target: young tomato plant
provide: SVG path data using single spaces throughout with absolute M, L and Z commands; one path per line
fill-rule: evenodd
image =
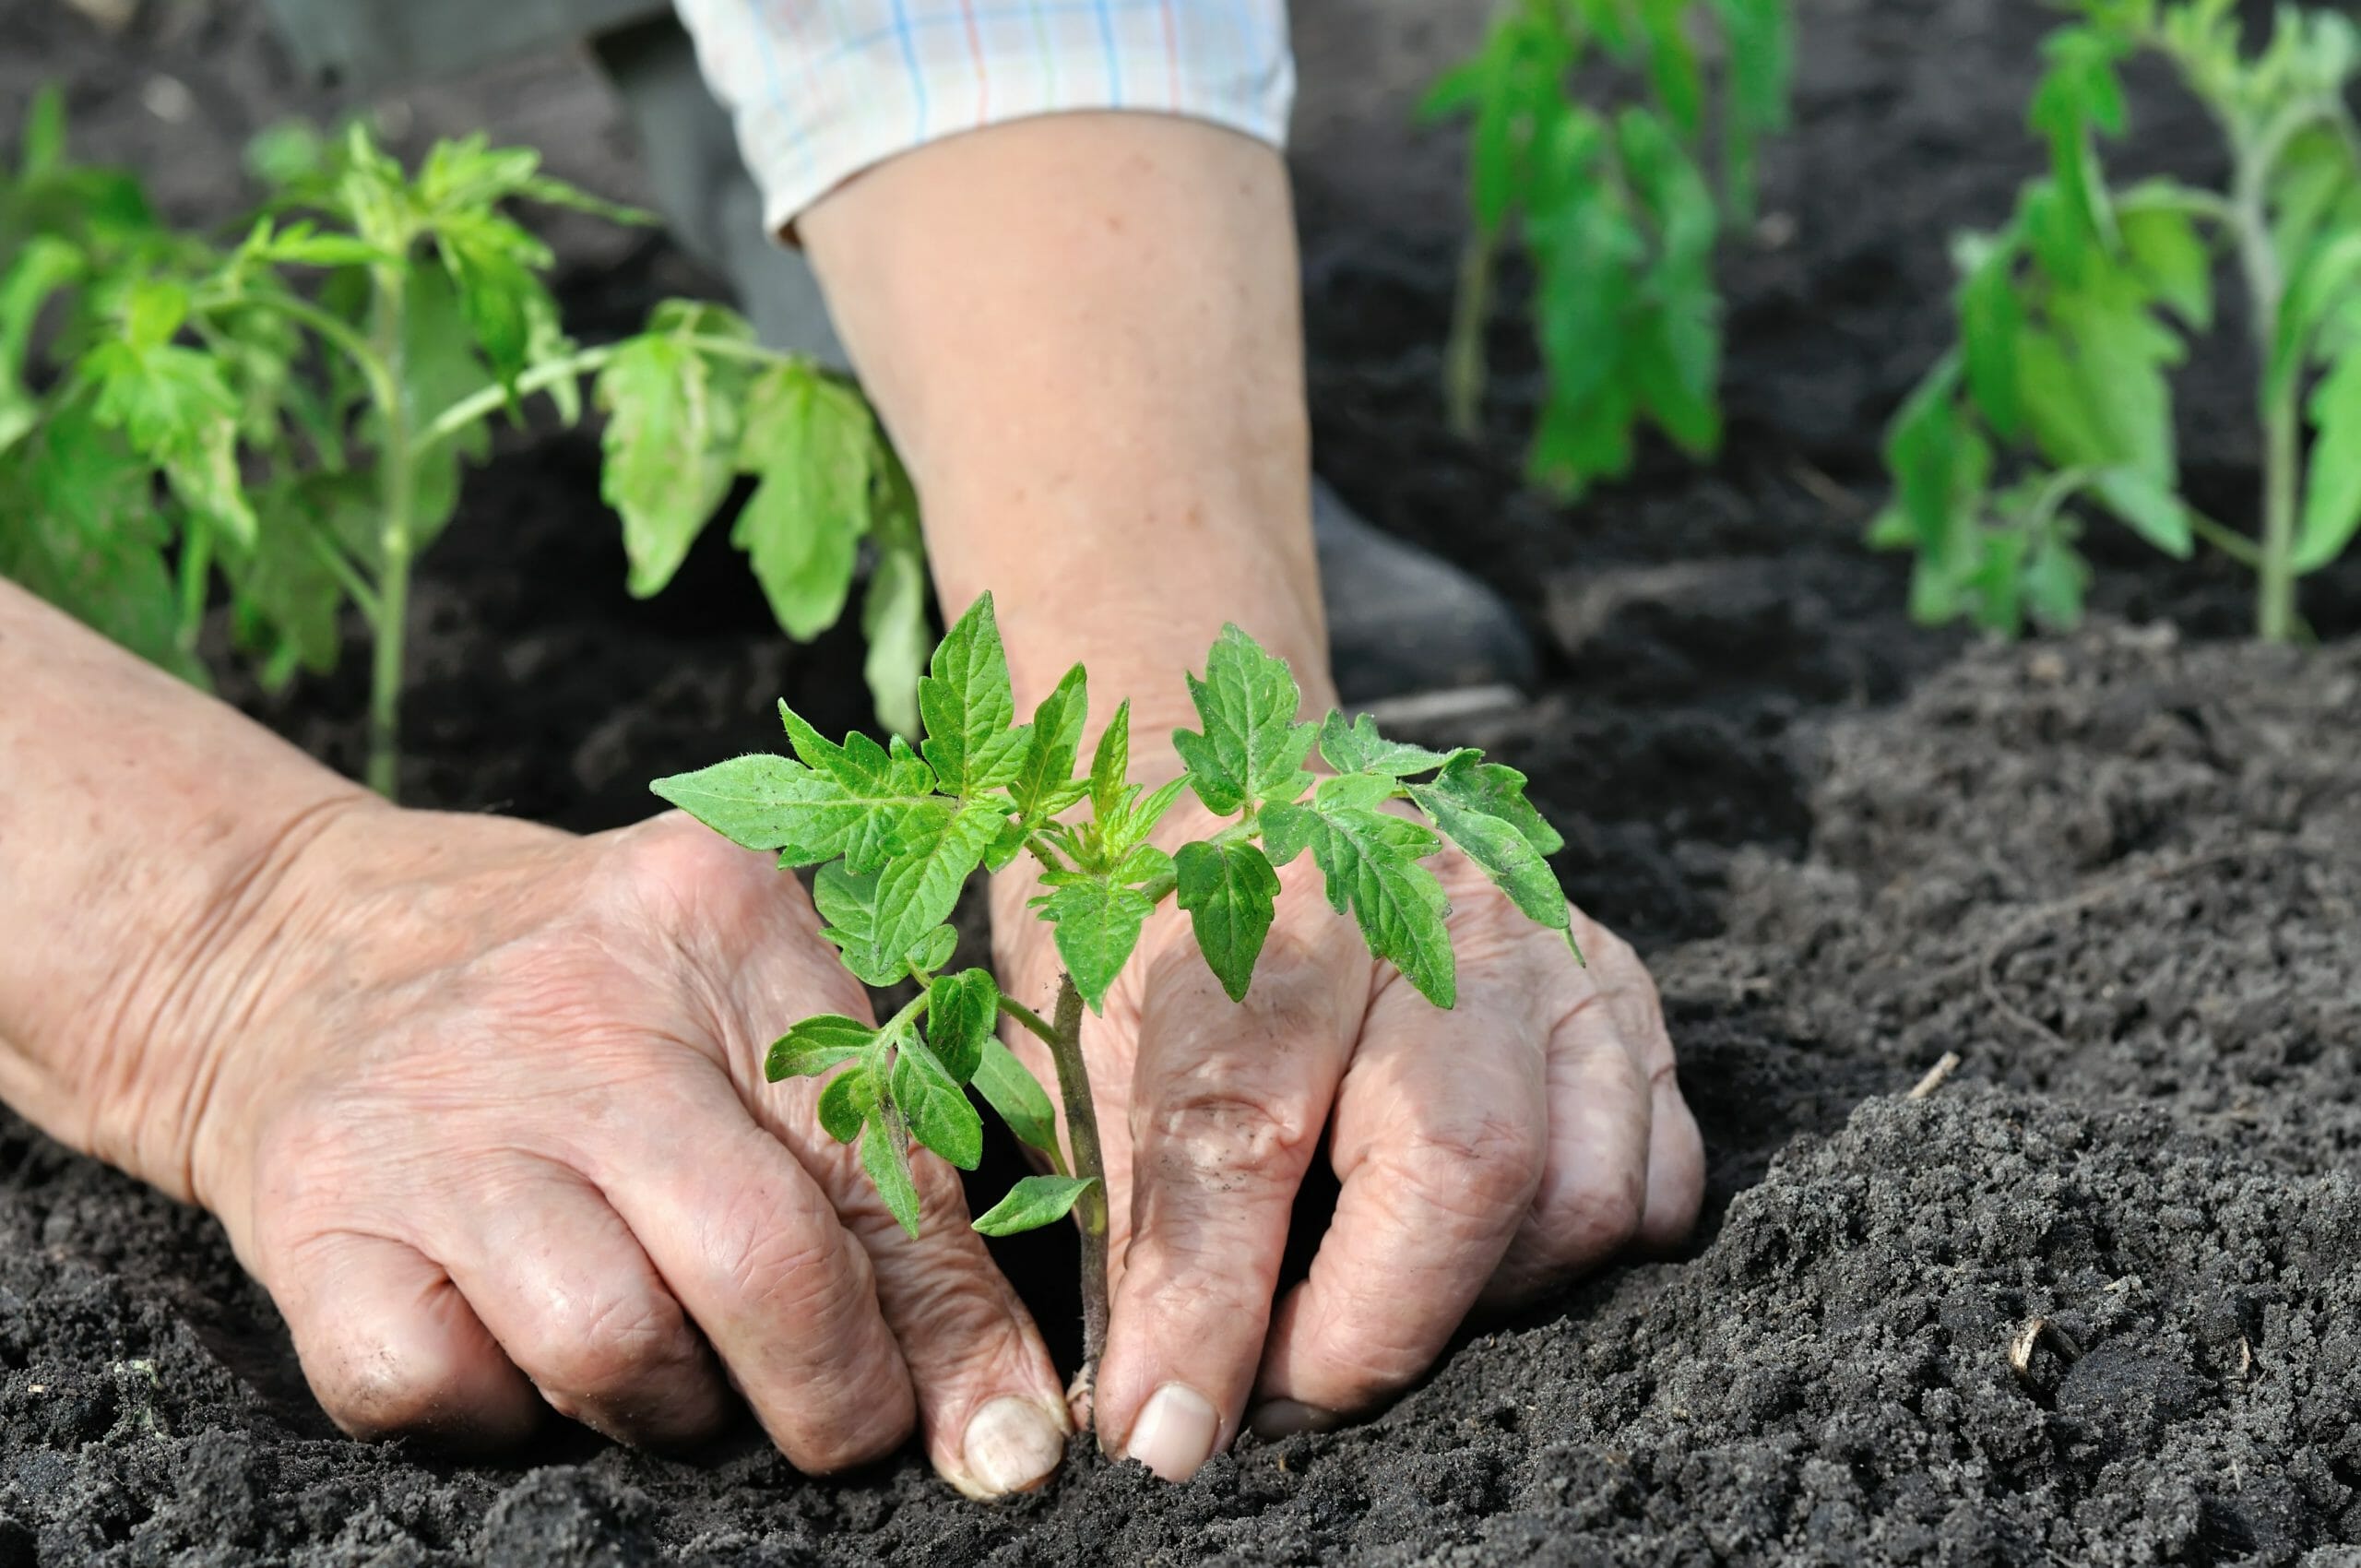
M 1115 709 L 1086 773 L 1076 773 L 1087 707 L 1086 671 L 1078 664 L 1021 725 L 989 594 L 947 632 L 919 687 L 926 734 L 919 748 L 853 735 L 834 744 L 781 703 L 793 757 L 755 754 L 654 783 L 653 791 L 742 846 L 777 854 L 782 868 L 818 866 L 813 897 L 847 968 L 872 987 L 913 980 L 918 994 L 879 1028 L 833 1015 L 797 1023 L 769 1051 L 770 1079 L 833 1073 L 816 1107 L 825 1130 L 850 1144 L 902 1226 L 917 1233 L 919 1206 L 909 1166 L 914 1143 L 967 1170 L 977 1167 L 983 1131 L 970 1088 L 1049 1165 L 973 1222 L 986 1235 L 1015 1234 L 1074 1215 L 1083 1238 L 1086 1384 L 1102 1346 L 1107 1314 L 1105 1184 L 1081 1030 L 1084 1006 L 1098 1010 L 1156 909 L 1169 897 L 1190 915 L 1200 951 L 1231 999 L 1245 997 L 1281 891 L 1275 870 L 1310 851 L 1335 910 L 1355 917 L 1370 948 L 1438 1006 L 1452 1006 L 1456 990 L 1443 887 L 1420 861 L 1451 841 L 1486 871 L 1529 918 L 1572 935 L 1569 907 L 1545 859 L 1562 842 L 1524 796 L 1525 777 L 1468 749 L 1441 753 L 1382 739 L 1370 719 L 1298 722 L 1299 689 L 1286 664 L 1228 626 L 1190 689 L 1204 728 L 1173 735 L 1185 774 L 1153 789 L 1129 779 L 1129 703 Z M 945 971 L 956 940 L 948 920 L 971 871 L 1003 867 L 1029 852 L 1049 891 L 1035 901 L 1065 967 L 1048 1018 L 1001 992 L 988 970 Z M 1038 1036 L 1054 1061 L 1072 1158 L 1061 1148 L 1050 1099 L 996 1037 L 999 1017 Z M 1168 853 L 1151 836 L 1185 788 L 1227 826 Z M 1333 774 L 1318 778 L 1303 766 L 1315 745 Z M 1424 821 L 1384 808 L 1406 801 Z
M 0 486 L 28 492 L 23 535 L 60 535 L 56 548 L 7 547 L 1 564 L 133 646 L 196 673 L 193 649 L 216 571 L 229 582 L 234 635 L 270 683 L 336 661 L 341 610 L 354 606 L 373 633 L 367 780 L 383 793 L 396 788 L 411 566 L 457 509 L 463 464 L 489 455 L 491 421 L 541 395 L 566 423 L 579 418 L 586 377 L 605 411 L 603 494 L 622 516 L 633 593 L 661 590 L 742 473 L 757 481 L 733 528 L 783 630 L 806 639 L 836 622 L 847 601 L 864 538 L 879 555 L 865 612 L 872 682 L 889 723 L 910 729 L 926 628 L 913 493 L 858 391 L 807 362 L 762 350 L 741 317 L 711 303 L 666 302 L 638 336 L 587 349 L 566 339 L 545 279 L 552 254 L 509 213 L 520 202 L 636 218 L 540 173 L 537 154 L 470 139 L 435 145 L 412 174 L 356 124 L 332 143 L 295 130 L 272 134 L 256 149 L 270 200 L 244 238 L 227 247 L 159 231 L 54 198 L 49 221 L 0 267 Z M 27 370 L 38 317 L 61 296 L 42 391 Z M 61 132 L 28 137 L 28 169 L 54 179 Z
M 1437 82 L 1421 112 L 1471 118 L 1468 187 L 1472 220 L 1444 361 L 1446 407 L 1453 428 L 1465 437 L 1478 433 L 1486 375 L 1485 336 L 1498 251 L 1513 229 L 1520 235 L 1534 275 L 1530 310 L 1548 386 L 1528 459 L 1534 480 L 1570 499 L 1596 481 L 1628 472 L 1640 423 L 1652 423 L 1686 452 L 1705 457 L 1719 447 L 1720 306 L 1712 267 L 1725 214 L 1740 226 L 1751 221 L 1758 140 L 1786 124 L 1794 42 L 1786 0 L 1507 0 L 1477 54 Z M 1590 107 L 1573 95 L 1598 62 L 1629 83 L 1632 101 L 1613 113 Z M 1709 116 L 1709 73 L 1699 40 L 1711 35 L 1720 42 L 1721 105 Z M 1708 174 L 1710 118 L 1718 118 L 1720 200 Z
M 2361 65 L 2361 30 L 2342 14 L 2284 8 L 2266 47 L 2243 51 L 2234 0 L 2083 0 L 2082 18 L 2053 35 L 2030 120 L 2050 147 L 2050 172 L 2027 186 L 2007 228 L 1960 241 L 1959 348 L 1940 361 L 1899 412 L 1887 444 L 1896 498 L 1872 528 L 1873 543 L 1916 551 L 1913 611 L 1932 624 L 1964 617 L 2011 636 L 2030 620 L 2066 628 L 2078 622 L 2091 572 L 2076 546 L 2089 511 L 2111 515 L 2163 552 L 2186 558 L 2201 540 L 2256 573 L 2258 635 L 2283 641 L 2297 630 L 2296 580 L 2337 558 L 2361 526 L 2361 135 L 2345 96 Z M 2216 267 L 2231 259 L 2253 323 L 2263 457 L 2257 538 L 2202 516 L 2180 495 L 2168 372 L 2187 356 L 2185 333 L 2212 326 Z M 2226 191 L 2158 179 L 2111 190 L 2097 143 L 2127 127 L 2118 65 L 2142 51 L 2161 54 L 2220 125 L 2231 159 Z

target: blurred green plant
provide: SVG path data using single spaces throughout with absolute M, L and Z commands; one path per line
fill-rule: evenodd
M 268 200 L 243 238 L 224 245 L 159 224 L 131 177 L 67 163 L 63 113 L 53 92 L 34 104 L 17 172 L 0 185 L 0 569 L 141 654 L 201 682 L 196 646 L 216 576 L 227 582 L 234 641 L 269 684 L 336 663 L 342 610 L 355 607 L 373 633 L 367 780 L 386 795 L 396 788 L 411 565 L 457 512 L 465 464 L 489 456 L 491 422 L 539 396 L 567 424 L 580 419 L 586 381 L 605 413 L 603 494 L 621 515 L 634 594 L 659 592 L 742 474 L 757 481 L 732 528 L 783 630 L 805 640 L 837 621 L 849 595 L 863 540 L 879 556 L 864 609 L 871 683 L 889 726 L 916 730 L 916 687 L 929 641 L 913 490 L 857 389 L 809 362 L 761 349 L 742 318 L 709 303 L 664 302 L 640 335 L 587 349 L 566 338 L 546 280 L 554 256 L 508 209 L 520 202 L 576 208 L 624 222 L 640 217 L 541 174 L 534 151 L 491 148 L 481 137 L 435 145 L 409 172 L 358 123 L 333 138 L 293 125 L 258 137 L 249 157 Z
M 2091 515 L 2112 517 L 2166 554 L 2186 559 L 2201 541 L 2256 573 L 2258 636 L 2281 642 L 2297 632 L 2296 580 L 2337 559 L 2361 526 L 2361 133 L 2346 98 L 2361 65 L 2361 30 L 2342 14 L 2286 7 L 2259 51 L 2243 47 L 2235 0 L 2078 0 L 2079 18 L 2051 36 L 2029 121 L 2050 148 L 2048 173 L 2026 185 L 2007 228 L 1958 241 L 1960 345 L 1937 364 L 1896 416 L 1886 445 L 1896 496 L 1872 527 L 1873 543 L 1916 552 L 1913 612 L 1928 624 L 1964 618 L 2011 636 L 2031 622 L 2064 629 L 2079 622 L 2092 571 L 2076 545 Z M 2181 494 L 2169 374 L 2214 319 L 2216 271 L 2234 260 L 2253 327 L 2263 455 L 2259 535 L 2251 537 L 2199 513 Z M 2098 145 L 2128 129 L 2119 67 L 2142 52 L 2162 55 L 2222 128 L 2232 160 L 2226 191 L 2160 178 L 2111 189 Z
M 1724 228 L 1753 222 L 1758 142 L 1787 123 L 1794 33 L 1786 0 L 1508 0 L 1476 54 L 1446 74 L 1426 97 L 1421 114 L 1471 121 L 1467 182 L 1471 216 L 1444 362 L 1444 392 L 1452 428 L 1465 438 L 1478 434 L 1487 373 L 1485 343 L 1499 251 L 1512 233 L 1521 239 L 1534 276 L 1529 311 L 1548 385 L 1527 457 L 1532 479 L 1565 499 L 1631 469 L 1639 427 L 1651 423 L 1689 454 L 1705 457 L 1719 448 L 1722 326 L 1713 263 Z M 1621 109 L 1594 109 L 1573 95 L 1594 65 L 1630 83 Z M 1707 172 L 1718 129 L 1718 179 Z

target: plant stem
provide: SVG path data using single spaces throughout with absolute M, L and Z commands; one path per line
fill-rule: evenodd
M 1471 234 L 1462 250 L 1454 298 L 1453 322 L 1444 350 L 1443 386 L 1448 429 L 1460 439 L 1472 441 L 1481 434 L 1483 395 L 1488 375 L 1485 342 L 1498 238 L 1497 232 L 1480 228 Z
M 477 392 L 446 408 L 420 430 L 415 438 L 416 450 L 421 453 L 507 406 L 508 389 L 495 385 Z M 610 344 L 580 350 L 561 359 L 544 362 L 519 374 L 514 386 L 519 398 L 542 391 L 560 381 L 597 373 L 612 358 L 619 345 Z M 793 357 L 733 339 L 696 334 L 679 334 L 673 340 L 712 357 L 773 364 Z
M 202 518 L 191 517 L 179 564 L 179 622 L 176 643 L 184 653 L 194 653 L 203 624 L 212 556 L 212 529 Z
M 1044 1027 L 1038 1016 L 1003 1000 L 1014 1016 L 1047 1043 L 1056 1070 L 1064 1108 L 1074 1176 L 1097 1181 L 1073 1210 L 1082 1246 L 1080 1278 L 1084 1320 L 1083 1362 L 1077 1382 L 1084 1405 L 1088 1406 L 1109 1321 L 1108 1251 L 1109 1208 L 1105 1173 L 1093 1099 L 1081 1043 L 1083 1000 L 1071 976 L 1062 974 L 1052 1022 Z
M 2292 384 L 2283 392 L 2270 398 L 2263 413 L 2265 441 L 2263 529 L 2258 585 L 2257 630 L 2262 641 L 2279 644 L 2290 640 L 2296 624 L 2295 555 L 2300 431 L 2296 387 Z
M 402 371 L 404 273 L 398 267 L 380 267 L 374 270 L 373 350 L 384 372 L 376 396 L 383 436 L 380 454 L 381 507 L 377 612 L 374 626 L 366 782 L 389 802 L 398 795 L 399 719 L 403 683 L 407 603 L 413 542 L 415 462 Z

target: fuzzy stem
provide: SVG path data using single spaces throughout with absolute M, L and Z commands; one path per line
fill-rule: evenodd
M 397 797 L 398 786 L 399 716 L 403 684 L 406 623 L 414 531 L 415 461 L 401 372 L 404 277 L 399 267 L 386 267 L 375 269 L 373 349 L 386 374 L 374 379 L 383 436 L 380 458 L 381 500 L 379 577 L 374 643 L 366 781 L 371 789 L 390 801 Z
M 1083 1362 L 1077 1382 L 1082 1402 L 1087 1408 L 1105 1340 L 1109 1318 L 1108 1240 L 1109 1208 L 1095 1107 L 1081 1043 L 1083 999 L 1071 976 L 1062 975 L 1052 1024 L 1041 1033 L 1054 1062 L 1064 1108 L 1074 1175 L 1097 1182 L 1074 1206 L 1074 1217 L 1082 1242 L 1080 1278 L 1084 1321 Z
M 2291 639 L 2296 620 L 2295 556 L 2300 430 L 2296 389 L 2291 385 L 2283 394 L 2272 398 L 2264 410 L 2265 454 L 2263 531 L 2258 583 L 2257 630 L 2264 642 L 2284 643 Z
M 1462 251 L 1454 298 L 1453 320 L 1444 352 L 1443 386 L 1448 428 L 1457 438 L 1473 441 L 1481 434 L 1483 396 L 1488 374 L 1485 337 L 1490 308 L 1491 285 L 1498 241 L 1496 231 L 1480 228 L 1469 236 Z
M 2251 142 L 2240 147 L 2232 200 L 2233 226 L 2244 276 L 2254 309 L 2255 332 L 2263 392 L 2261 414 L 2265 441 L 2261 534 L 2258 574 L 2256 630 L 2265 642 L 2285 642 L 2291 635 L 2296 611 L 2293 561 L 2300 433 L 2297 377 L 2280 374 L 2274 362 L 2286 300 L 2286 279 L 2269 220 L 2268 188 L 2273 166 L 2303 120 L 2292 113 L 2283 115 Z
M 195 653 L 205 613 L 213 551 L 212 530 L 209 523 L 192 516 L 179 563 L 179 622 L 176 642 L 183 653 Z

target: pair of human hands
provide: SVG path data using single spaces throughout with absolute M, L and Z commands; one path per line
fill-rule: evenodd
M 837 964 L 800 883 L 677 814 L 587 839 L 506 819 L 434 815 L 355 802 L 321 826 L 269 899 L 281 941 L 221 1010 L 237 1023 L 199 1091 L 189 1183 L 279 1304 L 316 1396 L 344 1429 L 492 1448 L 524 1436 L 550 1408 L 628 1443 L 688 1444 L 725 1425 L 741 1397 L 796 1466 L 823 1473 L 881 1456 L 918 1428 L 939 1473 L 972 1496 L 1022 1490 L 1055 1470 L 1074 1416 L 1035 1326 L 969 1226 L 955 1171 L 921 1156 L 922 1234 L 902 1232 L 850 1156 L 817 1127 L 811 1082 L 765 1083 L 763 1051 L 789 1022 L 822 1011 L 867 1016 L 866 994 Z M 1252 1421 L 1266 1431 L 1325 1425 L 1377 1406 L 1423 1373 L 1472 1308 L 1512 1305 L 1631 1243 L 1671 1244 L 1694 1219 L 1703 1166 L 1652 985 L 1629 947 L 1577 914 L 1586 968 L 1453 853 L 1432 862 L 1451 894 L 1461 1003 L 1447 1014 L 1421 1000 L 1311 890 L 1289 886 L 1247 1001 L 1228 1004 L 1173 910 L 1156 916 L 1104 1012 L 1086 1025 L 1110 1189 L 1111 1319 L 1094 1415 L 1108 1448 L 1181 1479 Z M 1293 1198 L 1324 1132 L 1342 1195 L 1307 1279 L 1273 1301 Z M 1013 995 L 1047 997 L 1058 960 L 1014 875 L 993 889 L 998 967 Z

